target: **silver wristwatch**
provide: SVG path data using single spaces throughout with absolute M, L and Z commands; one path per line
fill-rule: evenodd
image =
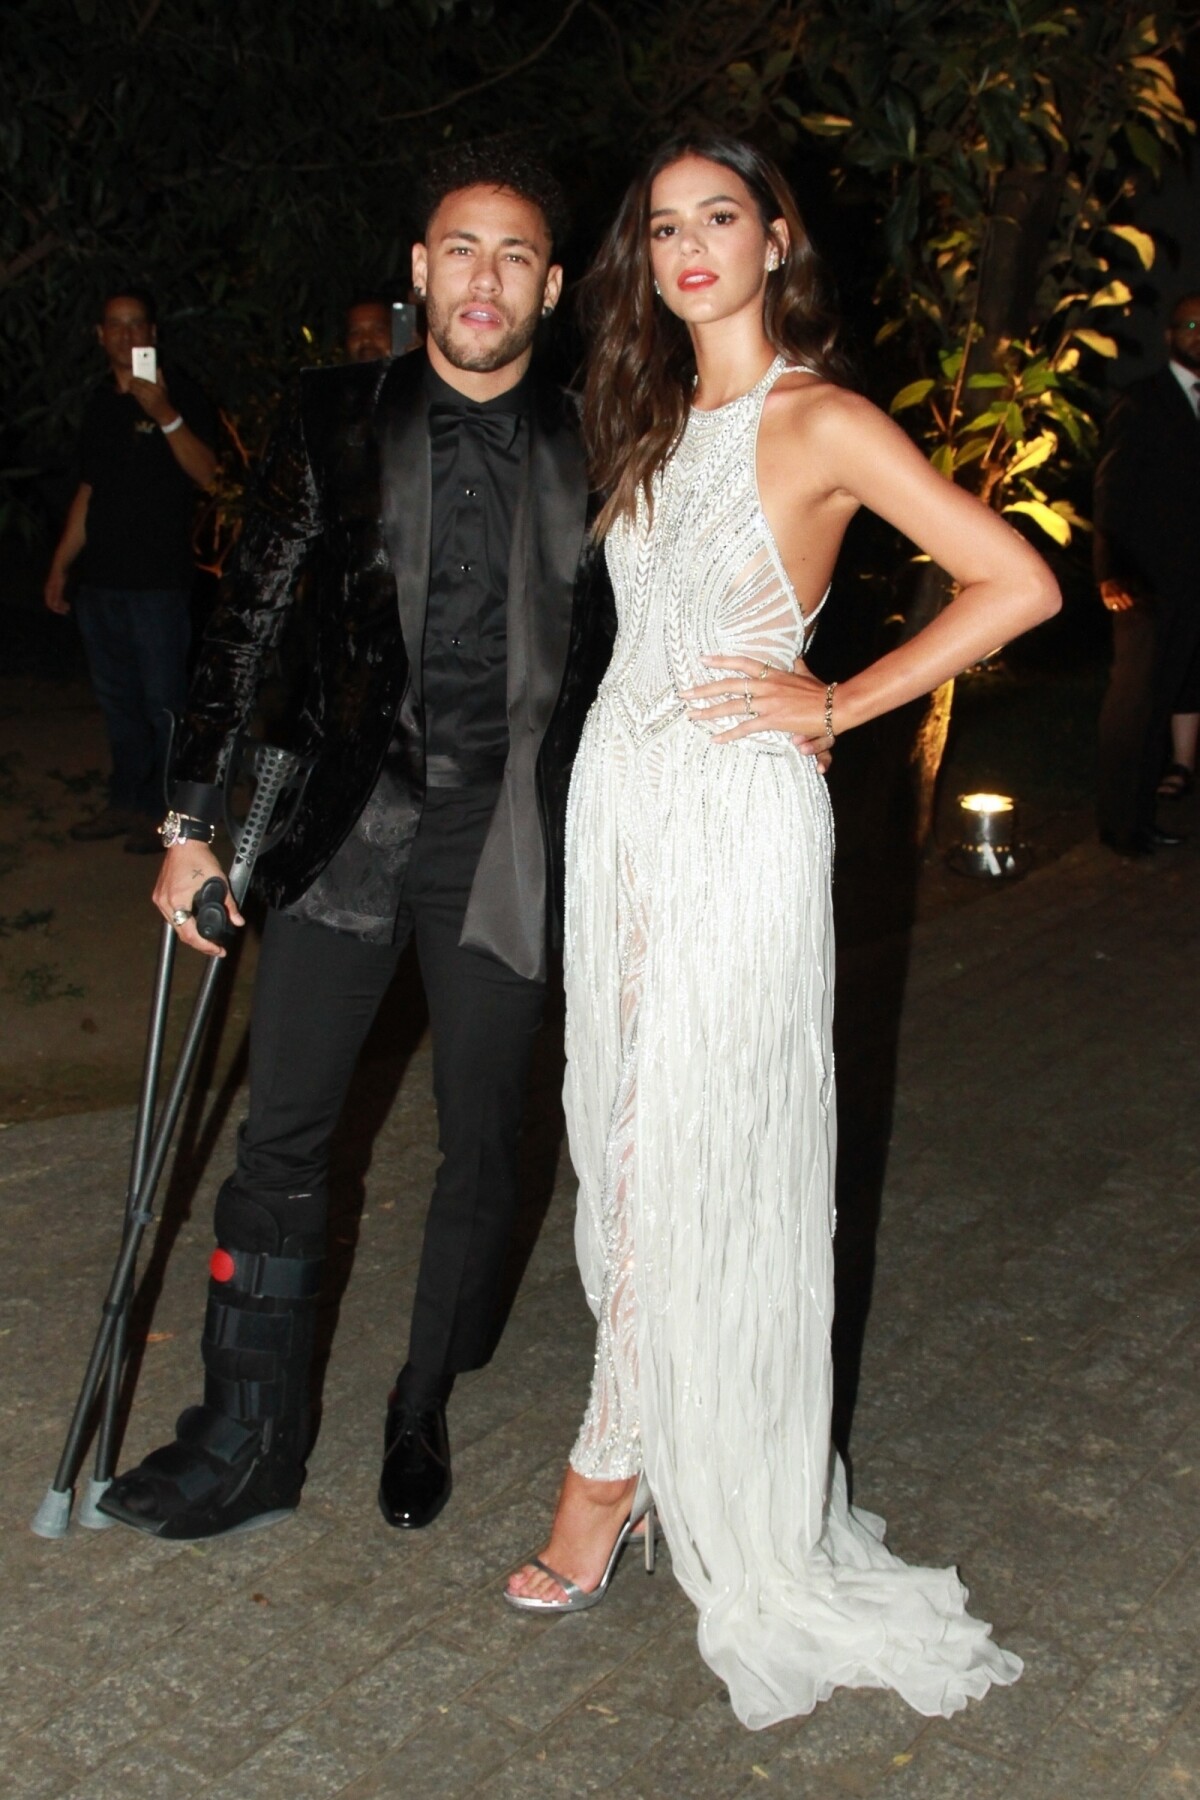
M 164 849 L 168 849 L 177 843 L 190 840 L 197 840 L 211 846 L 215 836 L 215 826 L 192 816 L 169 810 L 163 823 L 158 829 Z

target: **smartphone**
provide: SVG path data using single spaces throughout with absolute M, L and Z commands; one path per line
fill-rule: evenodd
M 156 350 L 154 346 L 132 348 L 132 373 L 134 377 L 143 379 L 153 383 L 157 378 L 156 357 Z
M 403 355 L 417 344 L 417 307 L 411 303 L 393 302 L 391 309 L 391 347 L 393 355 Z

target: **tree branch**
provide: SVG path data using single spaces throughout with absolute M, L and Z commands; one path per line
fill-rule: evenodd
M 464 100 L 503 82 L 539 60 L 557 39 L 584 0 L 570 0 L 563 15 L 548 36 L 529 54 L 500 71 L 460 90 L 450 96 L 427 107 L 381 115 L 378 122 L 384 124 L 409 121 L 426 117 L 454 106 Z
M 46 233 L 38 240 L 5 264 L 0 265 L 0 288 L 10 285 L 28 270 L 49 255 L 60 246 L 62 240 L 59 233 L 52 231 Z

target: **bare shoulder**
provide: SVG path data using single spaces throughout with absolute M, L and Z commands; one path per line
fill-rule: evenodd
M 763 427 L 786 435 L 792 432 L 817 433 L 832 443 L 836 438 L 890 426 L 890 422 L 872 403 L 850 390 L 804 370 L 794 370 L 780 377 L 767 396 L 763 412 Z

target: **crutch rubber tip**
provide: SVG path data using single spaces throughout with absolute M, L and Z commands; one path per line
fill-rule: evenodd
M 101 1480 L 92 1477 L 86 1496 L 80 1505 L 77 1516 L 80 1525 L 90 1530 L 99 1531 L 112 1528 L 116 1521 L 99 1510 L 98 1503 L 111 1484 L 111 1478 Z
M 30 1525 L 31 1532 L 40 1537 L 52 1540 L 65 1536 L 68 1528 L 72 1499 L 72 1490 L 59 1491 L 50 1486 Z

